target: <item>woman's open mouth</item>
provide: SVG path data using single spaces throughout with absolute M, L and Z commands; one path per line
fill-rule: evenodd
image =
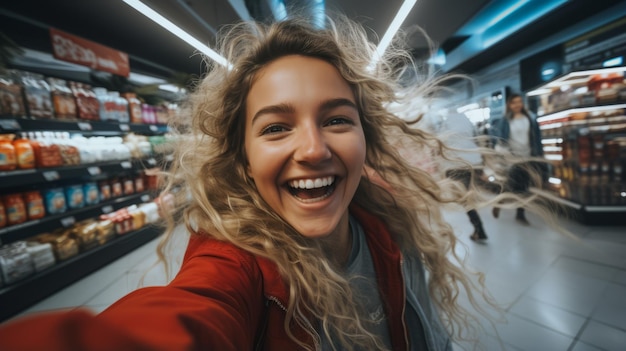
M 318 202 L 330 196 L 334 191 L 336 187 L 335 176 L 328 176 L 328 177 L 294 180 L 288 182 L 287 186 L 290 193 L 300 201 L 306 203 Z

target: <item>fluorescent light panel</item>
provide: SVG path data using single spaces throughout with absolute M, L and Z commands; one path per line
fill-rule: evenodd
M 485 29 L 490 27 L 499 22 L 517 10 L 528 2 L 530 0 L 521 0 L 516 3 L 512 5 L 508 8 L 493 18 L 486 24 Z
M 149 7 L 138 0 L 122 0 L 127 4 L 162 27 L 204 54 L 218 63 L 229 68 L 233 67 L 225 58 L 195 38 Z
M 382 38 L 377 46 L 375 54 L 370 64 L 370 67 L 373 67 L 383 55 L 393 38 L 408 15 L 414 6 L 417 0 L 405 0 Z

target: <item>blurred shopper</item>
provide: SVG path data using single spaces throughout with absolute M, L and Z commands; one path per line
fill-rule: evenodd
M 505 115 L 501 118 L 497 119 L 492 122 L 491 132 L 495 149 L 502 153 L 512 155 L 516 160 L 510 167 L 504 189 L 516 194 L 526 194 L 529 190 L 530 186 L 539 184 L 545 180 L 547 172 L 546 164 L 532 159 L 543 157 L 544 153 L 541 141 L 541 132 L 535 117 L 528 112 L 525 107 L 521 94 L 512 94 L 507 98 Z M 529 225 L 523 207 L 518 207 L 516 213 L 516 219 L 520 224 Z M 492 211 L 494 217 L 499 218 L 500 208 L 496 206 Z
M 455 159 L 447 162 L 443 162 L 441 167 L 446 176 L 462 183 L 467 190 L 482 177 L 482 172 L 483 162 L 481 153 L 478 150 L 478 146 L 475 140 L 477 133 L 476 129 L 469 119 L 464 115 L 457 112 L 446 117 L 440 126 L 439 135 L 447 141 L 447 146 L 450 147 Z M 484 240 L 488 238 L 486 234 L 480 217 L 476 209 L 470 209 L 467 213 L 474 230 L 470 237 L 473 241 Z

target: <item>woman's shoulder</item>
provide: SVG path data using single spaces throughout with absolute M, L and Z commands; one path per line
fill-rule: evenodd
M 185 262 L 195 258 L 209 256 L 224 259 L 231 261 L 236 261 L 243 265 L 250 266 L 256 266 L 256 259 L 254 255 L 232 243 L 214 238 L 205 233 L 200 232 L 191 234 L 183 262 Z
M 234 264 L 243 268 L 250 274 L 257 276 L 261 276 L 263 280 L 281 285 L 282 278 L 280 276 L 279 270 L 274 262 L 267 258 L 252 253 L 232 243 L 214 238 L 207 234 L 200 232 L 191 235 L 183 261 L 183 264 L 195 258 L 208 258 L 221 260 L 224 262 L 228 261 L 230 265 Z

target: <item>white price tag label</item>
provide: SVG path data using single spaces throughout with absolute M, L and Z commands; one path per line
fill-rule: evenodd
M 130 130 L 130 128 L 128 124 L 120 124 L 119 126 L 121 131 L 125 131 L 126 132 Z
M 158 131 L 158 127 L 155 125 L 150 125 L 149 127 L 152 132 L 156 132 Z
M 70 216 L 68 217 L 63 218 L 60 220 L 61 224 L 65 227 L 68 227 L 74 225 L 76 221 L 75 218 L 76 217 Z
M 102 207 L 102 213 L 107 214 L 112 212 L 113 211 L 113 207 L 111 205 L 107 205 L 107 206 Z
M 0 119 L 0 127 L 5 130 L 20 130 L 21 128 L 20 124 L 14 119 Z
M 46 171 L 42 173 L 43 176 L 47 181 L 51 181 L 58 180 L 60 177 L 59 173 L 56 171 Z
M 147 163 L 152 166 L 156 166 L 157 164 L 157 163 L 156 159 L 152 158 L 151 158 L 147 160 Z
M 79 122 L 78 124 L 77 122 L 78 128 L 82 131 L 89 131 L 93 130 L 92 125 L 90 123 L 86 122 Z
M 120 163 L 121 167 L 125 169 L 129 169 L 132 168 L 132 163 L 129 161 L 125 161 Z
M 92 167 L 88 167 L 87 169 L 88 173 L 92 176 L 99 175 L 102 173 L 100 167 L 94 166 Z
M 147 194 L 143 195 L 142 195 L 140 199 L 141 199 L 142 202 L 149 202 L 150 200 L 150 196 Z

